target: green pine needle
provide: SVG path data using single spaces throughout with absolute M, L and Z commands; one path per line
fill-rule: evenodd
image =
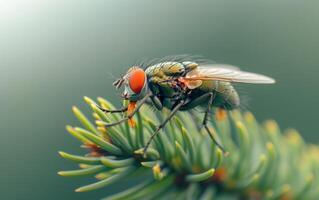
M 283 134 L 276 123 L 271 120 L 263 124 L 259 124 L 251 113 L 242 113 L 238 111 L 232 111 L 225 117 L 211 115 L 210 129 L 227 151 L 228 155 L 223 153 L 213 142 L 205 131 L 199 129 L 196 123 L 197 116 L 193 113 L 181 112 L 173 118 L 153 141 L 144 159 L 142 150 L 147 140 L 156 128 L 159 121 L 168 114 L 165 110 L 158 116 L 154 115 L 152 109 L 147 106 L 142 107 L 141 111 L 134 117 L 136 124 L 135 128 L 130 128 L 127 123 L 105 129 L 104 124 L 116 121 L 122 118 L 120 113 L 106 114 L 96 107 L 97 103 L 86 96 L 84 99 L 91 109 L 95 120 L 89 120 L 77 107 L 73 107 L 73 111 L 83 128 L 67 126 L 66 128 L 69 133 L 82 143 L 83 147 L 87 148 L 88 154 L 82 156 L 59 152 L 62 157 L 80 164 L 80 169 L 57 172 L 62 176 L 77 176 L 92 175 L 98 180 L 93 183 L 76 189 L 77 192 L 84 192 L 106 187 L 116 182 L 122 182 L 129 178 L 136 179 L 136 184 L 117 194 L 107 197 L 106 199 L 173 199 L 208 199 L 221 198 L 244 199 L 319 199 L 319 146 L 306 144 L 296 130 L 288 130 Z M 113 105 L 106 100 L 99 97 L 97 101 L 101 107 L 108 109 L 114 109 Z M 142 181 L 138 176 L 145 177 Z

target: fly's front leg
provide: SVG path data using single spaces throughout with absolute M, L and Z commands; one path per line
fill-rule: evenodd
M 116 122 L 112 123 L 104 123 L 102 124 L 106 126 L 104 127 L 109 127 L 120 124 L 126 121 L 127 121 L 134 116 L 135 113 L 140 109 L 142 105 L 146 103 L 147 99 L 153 95 L 150 93 L 148 93 L 142 100 L 141 99 L 139 103 L 134 110 L 125 117 L 122 119 Z
M 100 109 L 102 111 L 106 113 L 122 113 L 127 111 L 128 107 L 126 107 L 119 109 L 114 110 L 110 110 L 103 108 L 100 106 L 96 104 L 96 107 Z
M 155 131 L 151 136 L 147 142 L 144 148 L 143 155 L 145 158 L 147 150 L 149 146 L 154 138 L 160 131 L 163 127 L 164 128 L 167 123 L 172 118 L 185 102 L 184 100 L 181 100 L 173 109 L 170 113 L 168 117 L 157 127 Z

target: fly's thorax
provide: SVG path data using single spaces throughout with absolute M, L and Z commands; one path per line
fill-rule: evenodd
M 165 76 L 169 76 L 174 74 L 183 73 L 184 71 L 184 66 L 182 63 L 176 62 L 162 62 L 148 67 L 145 71 L 148 76 L 160 76 L 158 77 Z
M 178 91 L 177 91 L 175 86 L 174 85 L 175 81 L 171 81 L 182 75 L 185 71 L 185 66 L 183 63 L 177 62 L 163 62 L 147 67 L 145 71 L 145 72 L 148 78 L 148 82 L 150 90 L 151 90 L 154 95 L 158 95 L 162 97 L 173 97 L 177 95 L 178 95 Z
M 169 81 L 171 78 L 167 76 L 161 76 L 163 77 L 155 76 L 151 76 L 153 77 L 148 77 L 148 87 L 154 95 L 166 97 L 170 97 L 174 96 L 176 91 L 174 89 Z
M 154 65 L 150 66 L 146 68 L 145 72 L 147 75 L 148 76 L 159 76 L 157 77 L 166 76 L 172 76 L 185 75 L 185 73 L 190 71 L 198 67 L 198 63 L 193 62 L 189 61 L 177 62 L 173 62 L 167 61 L 169 62 L 164 62 L 158 63 Z

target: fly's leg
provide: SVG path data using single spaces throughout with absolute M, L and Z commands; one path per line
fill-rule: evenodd
M 209 94 L 209 99 L 206 111 L 205 112 L 204 118 L 203 121 L 203 125 L 205 129 L 209 135 L 210 137 L 217 146 L 225 153 L 226 153 L 225 149 L 218 143 L 213 134 L 210 130 L 208 126 L 207 125 L 208 119 L 208 115 L 211 111 L 212 106 L 214 98 L 214 94 L 212 92 L 207 94 Z
M 140 109 L 143 104 L 145 104 L 148 98 L 152 96 L 151 95 L 153 94 L 149 93 L 141 100 L 140 101 L 138 105 L 137 105 L 135 109 L 124 118 L 116 122 L 112 123 L 104 123 L 105 127 L 109 127 L 120 124 L 126 121 L 127 121 L 134 116 L 135 113 Z
M 155 96 L 151 96 L 151 100 L 153 104 L 158 110 L 162 110 L 163 108 L 163 107 L 162 103 L 158 97 L 154 95 Z
M 154 138 L 167 123 L 176 113 L 180 108 L 181 107 L 182 107 L 185 102 L 186 101 L 182 100 L 177 104 L 176 105 L 170 113 L 168 117 L 157 127 L 155 131 L 151 136 L 147 142 L 144 148 L 143 155 L 145 158 L 147 150 L 149 146 Z
M 102 111 L 106 113 L 121 113 L 126 112 L 128 108 L 126 107 L 120 109 L 112 110 L 105 109 L 100 106 L 96 104 L 97 108 L 98 108 Z
M 203 125 L 210 137 L 217 146 L 224 152 L 225 152 L 225 150 L 217 141 L 210 130 L 209 129 L 207 124 L 208 120 L 208 115 L 211 111 L 212 106 L 214 98 L 214 94 L 211 92 L 207 93 L 206 93 L 192 100 L 181 107 L 181 110 L 187 110 L 195 107 L 208 101 L 207 109 L 206 109 L 203 121 Z

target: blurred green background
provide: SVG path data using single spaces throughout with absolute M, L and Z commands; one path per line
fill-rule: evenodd
M 77 194 L 73 189 L 93 180 L 89 178 L 61 178 L 55 173 L 62 169 L 76 169 L 75 165 L 58 157 L 57 150 L 63 150 L 73 153 L 79 153 L 79 143 L 66 133 L 65 124 L 78 124 L 71 112 L 71 105 L 77 105 L 84 109 L 82 97 L 86 95 L 92 97 L 102 96 L 116 103 L 120 99 L 111 84 L 115 77 L 119 77 L 129 66 L 142 58 L 152 58 L 175 54 L 198 54 L 219 62 L 237 65 L 246 70 L 270 75 L 277 80 L 277 85 L 265 86 L 246 85 L 242 87 L 250 96 L 249 108 L 260 121 L 270 118 L 276 119 L 282 128 L 293 127 L 299 130 L 308 142 L 318 143 L 319 137 L 317 129 L 319 70 L 319 22 L 318 1 L 256 1 L 252 0 L 230 1 L 102 1 L 95 0 L 87 1 L 41 1 L 31 0 L 27 1 L 5 0 L 0 2 L 0 137 L 0 199 L 97 199 L 125 184 L 89 193 Z

